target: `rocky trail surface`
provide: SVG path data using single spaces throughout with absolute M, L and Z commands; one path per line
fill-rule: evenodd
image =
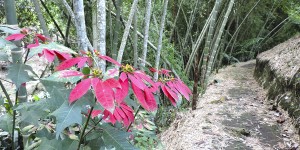
M 230 66 L 220 70 L 218 74 L 214 75 L 211 83 L 208 87 L 205 94 L 198 99 L 197 110 L 179 113 L 169 129 L 161 133 L 160 137 L 165 148 L 171 150 L 208 150 L 213 149 L 235 150 L 298 150 L 299 135 L 287 113 L 280 108 L 275 106 L 272 102 L 267 100 L 266 95 L 266 91 L 261 88 L 256 81 L 253 76 L 255 65 L 255 60 L 250 61 Z

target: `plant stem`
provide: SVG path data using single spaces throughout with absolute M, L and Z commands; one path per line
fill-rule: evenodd
M 0 79 L 0 84 L 1 88 L 5 95 L 7 99 L 11 109 L 13 106 L 13 104 L 4 86 L 1 80 Z
M 102 121 L 102 117 L 100 120 L 99 118 L 99 121 L 93 123 L 95 124 L 92 129 L 91 129 L 83 136 L 85 137 L 93 130 L 96 128 L 96 124 L 97 125 Z
M 139 111 L 141 106 L 139 106 L 134 116 L 134 121 Z M 128 132 L 133 122 L 132 121 L 126 130 Z
M 89 121 L 91 117 L 92 112 L 94 108 L 93 106 L 92 106 L 89 113 L 87 120 L 81 133 L 80 139 L 77 150 L 79 150 L 84 137 L 84 134 L 87 127 Z
M 12 133 L 12 150 L 16 149 L 15 148 L 14 133 L 15 128 L 16 114 L 16 110 L 13 110 L 13 118 Z M 15 106 L 17 104 L 18 92 L 17 90 L 15 98 Z

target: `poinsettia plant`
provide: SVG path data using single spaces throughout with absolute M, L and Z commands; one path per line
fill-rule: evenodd
M 91 147 L 93 142 L 104 143 L 104 146 L 112 145 L 113 147 L 122 149 L 132 147 L 127 141 L 129 128 L 134 121 L 136 116 L 136 112 L 141 106 L 144 110 L 153 112 L 157 110 L 158 103 L 154 95 L 159 95 L 161 91 L 170 101 L 176 107 L 183 97 L 188 100 L 191 94 L 190 90 L 181 80 L 170 75 L 170 71 L 165 69 L 157 70 L 150 68 L 149 70 L 153 72 L 159 72 L 161 78 L 156 82 L 145 72 L 128 64 L 123 65 L 108 56 L 101 55 L 97 50 L 93 51 L 81 51 L 77 53 L 69 48 L 51 41 L 50 39 L 40 34 L 35 34 L 23 28 L 19 33 L 9 35 L 5 40 L 12 41 L 33 41 L 33 43 L 25 43 L 25 47 L 28 54 L 25 59 L 28 59 L 35 56 L 44 57 L 49 63 L 53 63 L 57 58 L 59 64 L 54 67 L 54 72 L 47 77 L 40 78 L 36 77 L 29 77 L 29 72 L 36 74 L 30 65 L 23 64 L 19 64 L 10 68 L 11 74 L 18 74 L 15 76 L 8 76 L 8 78 L 19 83 L 24 84 L 33 80 L 38 80 L 43 84 L 45 91 L 50 95 L 35 102 L 29 102 L 17 104 L 14 109 L 20 113 L 19 120 L 20 128 L 26 128 L 31 130 L 21 130 L 24 134 L 30 132 L 34 137 L 32 141 L 39 140 L 39 147 L 45 148 L 47 143 L 55 144 L 59 147 L 64 147 L 66 143 L 73 145 L 73 147 L 78 149 L 86 146 Z M 98 63 L 101 59 L 111 63 L 111 68 L 106 71 L 101 70 Z M 136 99 L 138 107 L 134 107 L 132 99 Z M 122 126 L 117 125 L 122 123 Z M 5 128 L 0 125 L 0 128 Z

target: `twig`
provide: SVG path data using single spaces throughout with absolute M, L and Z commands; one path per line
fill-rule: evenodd
M 78 145 L 77 150 L 80 150 L 80 147 L 83 140 L 85 131 L 87 127 L 89 121 L 91 117 L 92 112 L 94 108 L 93 106 L 92 106 L 89 113 L 87 120 L 85 124 L 82 132 L 81 133 L 80 140 Z
M 135 119 L 139 111 L 141 106 L 139 104 L 139 106 L 134 116 L 134 120 Z M 126 130 L 128 132 L 130 128 L 131 127 L 133 122 L 131 122 Z
M 0 83 L 1 88 L 5 95 L 7 99 L 11 109 L 13 106 L 13 104 L 4 86 L 1 80 L 2 80 L 1 78 Z M 9 82 L 8 80 L 7 82 Z M 4 80 L 4 79 L 3 78 L 3 80 Z M 11 82 L 10 81 L 10 83 L 11 83 Z

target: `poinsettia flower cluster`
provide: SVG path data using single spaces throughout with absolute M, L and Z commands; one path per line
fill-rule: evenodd
M 176 106 L 179 96 L 182 95 L 188 100 L 191 92 L 187 86 L 180 80 L 176 79 L 169 75 L 170 70 L 163 69 L 158 71 L 158 73 L 167 77 L 158 81 L 160 82 L 154 82 L 151 77 L 144 72 L 136 69 L 129 65 L 123 65 L 111 58 L 107 56 L 100 55 L 99 52 L 95 51 L 96 56 L 111 63 L 118 67 L 107 71 L 113 72 L 120 71 L 118 79 L 110 78 L 103 80 L 103 75 L 102 71 L 98 69 L 92 69 L 92 73 L 88 75 L 85 75 L 81 72 L 73 70 L 66 70 L 77 64 L 78 69 L 86 65 L 93 68 L 93 55 L 89 52 L 82 52 L 83 56 L 72 58 L 64 61 L 56 67 L 56 70 L 61 71 L 61 77 L 82 76 L 82 80 L 77 84 L 71 92 L 69 98 L 69 102 L 72 103 L 78 100 L 90 90 L 94 92 L 97 101 L 105 110 L 93 110 L 92 117 L 102 114 L 104 120 L 113 124 L 117 121 L 122 123 L 127 126 L 134 121 L 133 109 L 125 103 L 125 99 L 128 94 L 130 88 L 132 89 L 133 93 L 140 104 L 146 111 L 155 111 L 157 108 L 157 104 L 154 95 L 160 88 L 167 97 L 168 97 L 173 105 Z M 153 72 L 157 70 L 152 69 Z
M 27 37 L 33 37 L 35 43 L 28 44 L 26 47 L 29 49 L 31 49 L 39 46 L 40 44 L 39 40 L 40 41 L 43 43 L 48 43 L 46 42 L 52 41 L 50 39 L 41 34 L 31 34 L 28 29 L 23 29 L 19 32 L 21 33 L 12 34 L 7 37 L 6 36 L 6 40 L 11 41 L 17 41 L 22 40 Z M 61 52 L 55 50 L 51 50 L 46 48 L 40 53 L 38 53 L 39 58 L 40 57 L 44 56 L 49 63 L 53 62 L 56 56 L 60 61 L 62 61 L 66 60 L 71 59 L 72 56 L 70 54 Z
M 172 71 L 165 69 L 157 70 L 154 68 L 150 68 L 149 70 L 154 73 L 154 72 L 158 72 L 162 77 L 159 80 L 157 84 L 161 87 L 161 89 L 166 97 L 169 99 L 173 106 L 177 107 L 177 103 L 181 95 L 183 95 L 188 101 L 189 99 L 189 98 L 192 93 L 190 89 L 184 84 L 184 82 L 177 78 L 175 78 L 169 74 Z

